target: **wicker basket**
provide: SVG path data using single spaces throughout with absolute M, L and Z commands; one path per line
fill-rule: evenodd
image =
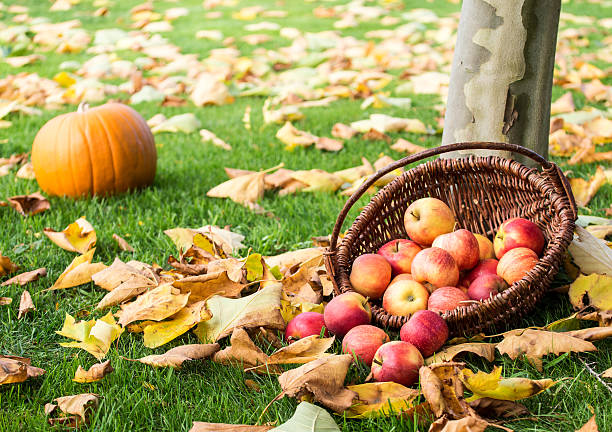
M 447 203 L 453 211 L 460 227 L 492 238 L 503 221 L 513 217 L 524 217 L 534 222 L 543 230 L 547 243 L 539 262 L 525 277 L 494 297 L 481 302 L 474 302 L 443 314 L 452 335 L 472 335 L 485 330 L 492 331 L 496 324 L 512 325 L 532 310 L 547 290 L 564 259 L 564 255 L 573 236 L 576 207 L 569 183 L 557 165 L 522 147 L 510 144 L 474 142 L 453 144 L 430 149 L 397 161 L 374 174 L 350 197 L 338 217 L 331 238 L 330 246 L 325 254 L 325 264 L 333 282 L 336 294 L 352 290 L 349 278 L 352 263 L 359 255 L 377 251 L 384 243 L 397 238 L 407 238 L 403 222 L 404 213 L 408 205 L 417 199 L 430 196 L 438 198 Z M 385 174 L 420 160 L 446 152 L 469 149 L 489 149 L 515 152 L 529 157 L 542 167 L 542 171 L 527 167 L 515 161 L 495 156 L 457 159 L 437 159 L 408 170 L 378 192 L 356 219 L 338 246 L 338 237 L 343 223 L 350 209 L 370 186 Z M 379 304 L 371 302 L 374 322 L 385 327 L 398 328 L 407 321 L 407 317 L 391 316 Z

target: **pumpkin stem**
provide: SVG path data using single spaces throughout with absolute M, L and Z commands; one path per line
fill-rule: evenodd
M 87 102 L 83 101 L 78 105 L 77 112 L 79 113 L 83 113 L 89 109 L 89 105 Z

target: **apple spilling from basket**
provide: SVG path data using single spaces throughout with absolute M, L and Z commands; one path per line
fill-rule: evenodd
M 545 244 L 543 233 L 535 223 L 523 218 L 507 219 L 500 227 L 493 242 L 483 235 L 463 229 L 454 230 L 456 222 L 453 212 L 443 201 L 433 198 L 423 198 L 409 204 L 404 217 L 404 226 L 409 239 L 395 239 L 385 244 L 375 253 L 363 254 L 354 260 L 350 275 L 350 281 L 354 291 L 335 296 L 326 306 L 323 314 L 312 312 L 302 313 L 289 322 L 284 337 L 296 339 L 328 331 L 343 339 L 342 348 L 343 352 L 352 354 L 371 367 L 372 377 L 377 381 L 392 381 L 409 386 L 418 381 L 418 371 L 425 359 L 443 346 L 449 335 L 447 324 L 440 314 L 464 305 L 489 299 L 524 277 L 537 263 Z M 383 309 L 390 315 L 410 317 L 400 330 L 400 341 L 392 341 L 384 330 L 370 324 L 372 316 L 368 300 L 381 300 Z

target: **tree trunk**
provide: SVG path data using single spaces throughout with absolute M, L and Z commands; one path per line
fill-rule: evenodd
M 535 151 L 544 157 L 548 156 L 548 139 L 553 70 L 561 0 L 463 0 L 456 47 L 453 60 L 442 144 L 469 141 L 493 141 L 519 144 Z M 511 155 L 503 152 L 477 151 L 453 152 L 443 156 L 458 158 L 465 153 L 483 155 L 497 154 L 526 162 L 518 155 Z

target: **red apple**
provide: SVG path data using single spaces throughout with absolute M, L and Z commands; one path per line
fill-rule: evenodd
M 479 256 L 480 260 L 490 259 L 491 258 L 495 258 L 495 255 L 493 242 L 483 235 L 479 234 L 474 234 L 478 242 L 479 246 Z
M 324 319 L 325 325 L 330 332 L 339 336 L 343 336 L 351 329 L 356 326 L 370 323 L 371 317 L 371 310 L 366 298 L 360 294 L 355 292 L 347 292 L 333 298 L 326 306 L 324 310 Z
M 401 280 L 389 285 L 383 296 L 382 304 L 385 311 L 392 315 L 401 316 L 408 316 L 419 310 L 426 309 L 429 295 L 428 290 L 421 284 L 413 280 Z
M 303 312 L 292 319 L 288 324 L 285 333 L 285 340 L 291 342 L 312 335 L 320 335 L 322 329 L 325 325 L 324 321 L 324 317 L 322 313 L 314 312 Z M 329 334 L 326 329 L 324 333 L 327 338 Z
M 461 303 L 461 302 L 470 300 L 469 296 L 459 288 L 447 286 L 436 289 L 432 294 L 431 292 L 428 303 L 428 309 L 435 312 L 444 312 L 452 310 L 459 306 L 465 305 Z
M 470 285 L 467 292 L 468 296 L 473 300 L 485 300 L 497 294 L 507 288 L 508 286 L 504 280 L 496 274 L 484 274 L 473 281 Z
M 542 232 L 536 224 L 524 218 L 513 218 L 505 221 L 500 227 L 494 240 L 494 248 L 496 257 L 499 259 L 508 251 L 515 248 L 524 247 L 531 249 L 539 256 L 544 248 L 545 240 Z
M 416 347 L 410 343 L 402 341 L 393 341 L 383 344 L 376 352 L 372 364 L 371 370 L 374 380 L 381 382 L 392 381 L 405 386 L 410 386 L 414 384 L 418 381 L 420 367 L 425 363 L 422 355 Z
M 403 273 L 394 277 L 391 281 L 389 285 L 390 285 L 403 280 L 414 280 L 414 279 L 410 273 Z
M 460 229 L 456 231 L 438 236 L 432 243 L 432 247 L 438 247 L 448 252 L 454 259 L 458 266 L 459 270 L 466 270 L 475 267 L 478 263 L 480 254 L 478 241 L 474 235 L 469 231 L 465 229 Z
M 352 354 L 360 359 L 370 367 L 374 356 L 379 347 L 390 340 L 389 336 L 380 328 L 370 325 L 360 325 L 351 329 L 345 336 L 342 343 L 342 352 Z
M 441 200 L 429 197 L 420 199 L 410 204 L 405 213 L 404 218 L 404 225 L 407 233 L 411 239 L 424 246 L 430 246 L 435 238 L 440 235 L 451 232 L 455 224 L 455 218 L 450 208 Z
M 416 346 L 424 357 L 428 357 L 444 345 L 449 335 L 449 329 L 444 319 L 438 314 L 429 310 L 423 310 L 415 313 L 400 329 L 400 340 L 408 342 Z
M 399 239 L 388 242 L 379 249 L 378 254 L 382 255 L 390 264 L 394 275 L 406 273 L 410 273 L 411 265 L 415 255 L 423 249 L 416 243 L 410 240 L 404 239 Z
M 427 282 L 435 287 L 448 286 L 455 286 L 459 279 L 459 269 L 453 257 L 447 252 L 442 249 L 434 247 L 423 250 L 416 255 L 413 261 L 411 269 L 411 274 L 415 281 L 422 283 Z
M 501 258 L 497 267 L 497 274 L 500 276 L 510 285 L 524 277 L 538 262 L 538 257 L 532 249 L 524 247 L 518 247 L 520 248 L 509 249 Z
M 468 287 L 475 279 L 481 276 L 487 274 L 497 274 L 497 270 L 498 262 L 496 259 L 486 259 L 482 261 L 465 276 L 464 279 Z
M 353 263 L 350 275 L 350 281 L 353 288 L 356 292 L 371 299 L 378 299 L 382 296 L 390 281 L 392 271 L 391 266 L 383 256 L 376 254 L 363 254 L 355 259 Z

